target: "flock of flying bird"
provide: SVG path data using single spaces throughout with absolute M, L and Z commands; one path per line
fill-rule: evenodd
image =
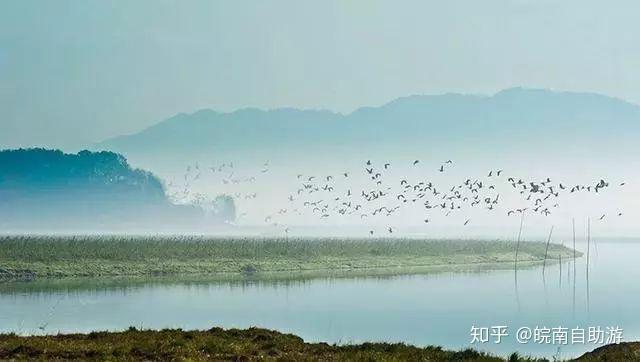
M 203 172 L 221 176 L 220 177 L 223 185 L 231 185 L 252 184 L 257 181 L 257 176 L 240 177 L 235 174 L 234 162 L 230 162 L 212 166 L 202 169 L 198 163 L 192 165 L 187 165 L 181 184 L 172 181 L 167 184 L 169 191 L 168 195 L 170 199 L 176 202 L 181 203 L 193 202 L 195 200 L 202 200 L 207 198 L 203 194 L 194 191 L 194 184 L 203 177 Z M 235 192 L 232 196 L 237 200 L 242 199 L 249 200 L 258 198 L 256 192 L 243 193 L 239 192 Z M 258 173 L 264 174 L 269 171 L 269 163 L 265 161 Z
M 296 179 L 298 186 L 288 197 L 288 205 L 265 217 L 264 224 L 285 227 L 286 234 L 290 229 L 282 222 L 275 221 L 289 214 L 310 214 L 322 219 L 351 216 L 365 219 L 380 216 L 390 216 L 410 207 L 423 209 L 425 225 L 431 222 L 430 216 L 437 212 L 446 216 L 463 211 L 468 208 L 483 209 L 495 213 L 501 204 L 500 189 L 504 194 L 505 188 L 519 194 L 523 205 L 517 208 L 502 210 L 509 216 L 523 214 L 527 212 L 550 216 L 559 205 L 559 200 L 563 194 L 600 192 L 609 187 L 610 183 L 602 179 L 592 184 L 567 185 L 550 179 L 534 180 L 505 175 L 502 169 L 489 170 L 483 178 L 468 178 L 451 186 L 441 187 L 428 180 L 413 180 L 408 177 L 396 178 L 390 171 L 394 166 L 390 163 L 376 164 L 370 160 L 362 164 L 361 174 L 346 171 L 333 175 L 311 175 L 297 174 Z M 195 199 L 201 195 L 191 193 L 191 185 L 200 178 L 203 170 L 197 165 L 187 167 L 183 185 L 170 195 L 175 200 Z M 257 177 L 235 177 L 233 162 L 207 167 L 208 172 L 221 175 L 223 184 L 232 185 L 256 182 Z M 447 160 L 434 170 L 438 173 L 444 173 L 454 166 L 453 160 Z M 236 193 L 232 195 L 236 200 L 256 199 L 257 193 Z M 269 162 L 265 162 L 257 175 L 269 172 Z M 420 160 L 414 160 L 408 167 L 420 168 Z M 387 226 L 388 233 L 394 233 L 395 227 Z M 467 218 L 462 224 L 467 227 L 472 221 Z M 361 182 L 349 182 L 357 176 Z M 239 218 L 245 217 L 247 213 L 240 213 Z M 369 230 L 370 235 L 374 235 L 374 230 Z M 605 219 L 604 213 L 599 219 Z M 171 182 L 169 187 L 176 187 Z M 623 181 L 619 186 L 625 186 Z

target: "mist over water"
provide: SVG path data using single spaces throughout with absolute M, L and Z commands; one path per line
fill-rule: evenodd
M 507 212 L 531 204 L 506 180 L 510 176 L 542 181 L 548 177 L 563 185 L 594 184 L 605 178 L 612 186 L 597 193 L 564 193 L 549 205 L 559 204 L 548 217 L 530 211 L 525 218 L 525 238 L 545 237 L 551 225 L 555 225 L 558 238 L 571 236 L 571 220 L 575 218 L 581 228 L 589 218 L 593 219 L 593 233 L 602 236 L 634 236 L 639 231 L 633 221 L 639 207 L 637 199 L 629 196 L 639 191 L 634 181 L 638 178 L 633 167 L 621 169 L 607 165 L 596 167 L 592 163 L 586 166 L 577 162 L 560 162 L 556 159 L 547 159 L 536 165 L 535 161 L 510 162 L 491 159 L 458 160 L 444 173 L 437 172 L 441 162 L 446 159 L 443 151 L 442 157 L 434 156 L 421 157 L 418 165 L 412 166 L 413 158 L 393 156 L 371 157 L 372 162 L 379 167 L 388 162 L 392 165 L 385 175 L 391 196 L 376 205 L 394 207 L 400 205 L 401 209 L 393 215 L 370 215 L 363 219 L 360 212 L 349 215 L 334 215 L 324 219 L 303 204 L 325 199 L 328 204 L 335 197 L 362 203 L 360 192 L 374 189 L 365 170 L 366 158 L 348 155 L 331 161 L 308 158 L 302 162 L 273 158 L 269 159 L 268 171 L 263 173 L 263 162 L 234 161 L 233 177 L 244 180 L 255 176 L 255 181 L 237 184 L 225 183 L 231 172 L 208 172 L 207 165 L 223 163 L 203 160 L 186 161 L 183 167 L 176 167 L 176 171 L 158 172 L 176 190 L 181 187 L 187 165 L 199 164 L 203 170 L 199 179 L 189 184 L 192 192 L 210 195 L 221 193 L 233 196 L 237 209 L 236 230 L 241 233 L 243 228 L 260 228 L 264 233 L 278 234 L 287 225 L 292 235 L 321 235 L 325 233 L 334 236 L 359 234 L 366 237 L 370 228 L 383 234 L 389 225 L 397 228 L 396 235 L 446 236 L 467 238 L 484 237 L 513 238 L 518 228 L 519 216 L 507 216 Z M 422 199 L 414 203 L 404 204 L 394 196 L 403 191 L 399 184 L 401 180 L 433 182 L 440 189 L 447 191 L 453 186 L 462 184 L 468 178 L 496 185 L 494 195 L 500 195 L 500 203 L 495 210 L 466 206 L 449 214 L 424 208 Z M 334 178 L 331 183 L 335 189 L 331 192 L 320 192 L 309 195 L 296 193 L 307 177 L 323 178 L 330 175 Z M 504 169 L 503 177 L 487 178 L 488 171 Z M 472 220 L 466 227 L 461 226 L 468 219 Z M 283 227 L 272 227 L 276 221 Z M 346 197 L 348 191 L 354 196 Z M 603 220 L 598 220 L 602 215 L 606 215 Z M 430 223 L 423 223 L 427 217 Z M 270 216 L 270 222 L 264 222 Z

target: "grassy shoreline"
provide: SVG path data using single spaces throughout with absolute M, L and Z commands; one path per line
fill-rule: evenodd
M 214 360 L 263 360 L 296 361 L 300 360 L 317 361 L 450 361 L 506 361 L 504 358 L 470 349 L 459 351 L 445 350 L 438 346 L 417 347 L 400 343 L 366 343 L 355 345 L 332 345 L 325 343 L 308 343 L 298 336 L 259 328 L 233 329 L 212 328 L 206 331 L 185 331 L 178 329 L 167 329 L 156 331 L 131 329 L 121 332 L 94 332 L 87 334 L 65 334 L 41 336 L 20 336 L 13 334 L 0 334 L 0 359 L 7 360 L 39 359 L 44 360 L 189 360 L 193 361 Z M 640 349 L 640 343 L 632 342 L 602 347 L 578 357 L 575 361 L 632 360 Z M 524 357 L 514 352 L 507 361 L 547 361 L 543 359 Z
M 199 275 L 223 274 L 236 275 L 265 275 L 277 273 L 302 274 L 332 274 L 381 275 L 433 269 L 438 270 L 500 269 L 513 266 L 515 243 L 508 241 L 382 239 L 302 239 L 290 240 L 267 238 L 213 238 L 190 236 L 181 237 L 55 236 L 0 236 L 0 279 L 124 276 Z M 519 263 L 523 266 L 539 263 L 544 259 L 545 243 L 524 242 L 520 244 Z M 572 259 L 574 250 L 551 243 L 548 254 L 549 262 L 556 262 L 559 256 Z

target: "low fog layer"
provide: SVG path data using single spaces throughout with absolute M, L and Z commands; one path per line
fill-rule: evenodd
M 1 231 L 187 233 L 286 236 L 290 235 L 384 237 L 513 238 L 523 220 L 525 238 L 544 238 L 552 225 L 559 241 L 571 236 L 573 219 L 581 238 L 589 218 L 595 236 L 635 236 L 640 232 L 634 221 L 638 216 L 638 167 L 636 138 L 640 133 L 640 106 L 595 94 L 555 92 L 517 88 L 489 96 L 450 95 L 405 97 L 376 108 L 363 108 L 347 115 L 321 111 L 246 109 L 231 113 L 206 111 L 177 115 L 137 134 L 110 139 L 92 148 L 107 151 L 72 154 L 38 149 L 0 152 Z
M 540 238 L 555 224 L 556 235 L 569 236 L 573 218 L 581 236 L 588 218 L 592 219 L 594 233 L 601 236 L 637 235 L 640 231 L 633 220 L 638 216 L 637 183 L 639 165 L 636 140 L 640 133 L 640 107 L 623 101 L 596 94 L 556 92 L 517 88 L 489 96 L 450 95 L 406 97 L 376 108 L 363 108 L 347 115 L 318 111 L 246 109 L 231 113 L 207 111 L 178 115 L 136 134 L 105 141 L 95 148 L 120 151 L 134 164 L 154 172 L 166 181 L 169 198 L 185 204 L 206 195 L 227 194 L 233 196 L 238 209 L 236 223 L 238 230 L 280 235 L 291 234 L 351 234 L 363 236 L 397 236 L 401 235 L 512 238 L 519 228 L 520 216 L 510 210 L 525 209 L 525 236 Z M 483 189 L 460 197 L 453 210 L 425 208 L 425 200 L 436 206 L 439 198 L 451 196 L 466 180 L 483 183 Z M 397 198 L 404 190 L 402 180 L 412 185 L 431 183 L 439 192 L 406 202 Z M 475 196 L 500 200 L 489 209 L 484 205 L 461 200 Z M 520 180 L 528 186 L 533 182 L 544 189 L 546 194 L 533 195 L 522 190 Z M 361 195 L 376 190 L 386 192 L 385 197 L 367 201 Z M 373 211 L 384 206 L 395 211 L 391 213 Z M 549 192 L 557 194 L 536 204 L 536 200 L 547 196 Z M 452 161 L 442 173 L 439 168 L 448 160 Z M 594 189 L 603 181 L 607 186 Z M 578 185 L 585 188 L 571 192 Z M 380 172 L 379 179 L 370 179 Z
M 149 172 L 131 168 L 123 156 L 109 152 L 94 153 L 85 151 L 75 154 L 65 154 L 60 151 L 33 149 L 0 151 L 0 228 L 4 231 L 119 232 L 207 231 L 233 219 L 235 211 L 232 198 L 218 197 L 208 201 L 203 199 L 196 205 L 175 205 L 167 198 L 161 180 Z

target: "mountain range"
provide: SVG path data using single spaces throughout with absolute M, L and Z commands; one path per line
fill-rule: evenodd
M 288 108 L 265 110 L 249 108 L 226 113 L 206 109 L 189 114 L 179 114 L 135 134 L 119 137 L 94 145 L 94 149 L 108 149 L 124 154 L 131 163 L 151 171 L 174 184 L 174 189 L 189 188 L 195 192 L 235 195 L 241 211 L 250 223 L 259 224 L 266 216 L 290 205 L 288 200 L 300 185 L 300 175 L 324 180 L 329 174 L 353 190 L 370 190 L 370 182 L 365 171 L 368 159 L 377 170 L 388 162 L 391 166 L 385 173 L 389 178 L 433 181 L 442 185 L 454 185 L 467 179 L 485 179 L 491 170 L 503 169 L 505 177 L 545 180 L 549 178 L 567 184 L 583 184 L 605 179 L 616 185 L 626 182 L 625 191 L 562 203 L 562 212 L 552 222 L 565 225 L 567 221 L 588 211 L 602 214 L 623 212 L 630 217 L 639 207 L 637 199 L 629 196 L 640 191 L 636 186 L 639 173 L 640 106 L 618 99 L 593 93 L 561 92 L 540 89 L 512 88 L 490 95 L 449 94 L 402 97 L 378 107 L 363 107 L 345 115 L 324 110 L 303 110 Z M 472 215 L 475 221 L 500 230 L 505 220 L 498 218 L 482 219 L 483 213 Z M 513 190 L 508 186 L 501 191 L 503 201 L 518 204 L 518 193 L 509 198 Z M 233 161 L 234 169 L 222 173 L 208 168 Z M 255 183 L 233 185 L 232 179 L 254 179 Z M 454 160 L 445 173 L 438 171 L 445 160 Z M 623 228 L 622 221 L 610 220 L 613 230 Z M 259 200 L 244 200 L 244 194 L 259 194 Z M 415 220 L 395 220 L 409 224 L 421 222 L 418 212 Z M 529 221 L 543 225 L 546 219 Z M 304 219 L 311 226 L 318 220 Z M 201 167 L 196 174 L 194 168 L 198 163 Z
M 357 154 L 416 154 L 446 149 L 468 154 L 480 150 L 484 153 L 512 152 L 516 154 L 563 150 L 578 157 L 596 155 L 594 144 L 600 148 L 613 147 L 621 151 L 633 150 L 640 131 L 640 107 L 626 101 L 592 93 L 559 92 L 537 89 L 511 88 L 490 96 L 455 94 L 433 95 L 419 95 L 400 98 L 378 107 L 364 107 L 346 115 L 323 110 L 302 110 L 290 108 L 267 110 L 248 108 L 226 113 L 205 109 L 189 114 L 181 113 L 134 134 L 109 139 L 91 147 L 100 150 L 109 150 L 124 154 L 130 160 L 141 160 L 144 166 L 161 156 L 169 160 L 207 154 L 218 158 L 267 157 L 318 157 L 322 158 L 339 157 L 346 152 Z

